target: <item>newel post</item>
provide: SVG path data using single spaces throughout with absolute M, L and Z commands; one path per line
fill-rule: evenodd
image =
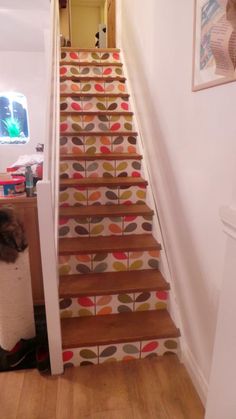
M 220 299 L 214 349 L 212 366 L 207 403 L 205 419 L 236 419 L 236 207 L 227 206 L 220 209 L 220 215 L 227 238 L 224 273 L 222 284 L 222 289 Z

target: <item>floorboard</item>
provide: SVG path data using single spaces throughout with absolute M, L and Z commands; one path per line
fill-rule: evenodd
M 172 355 L 154 359 L 150 359 L 89 367 L 73 368 L 66 370 L 64 375 L 56 377 L 42 376 L 35 370 L 0 373 L 0 395 L 1 417 L 5 419 L 147 419 L 204 419 L 204 409 L 183 365 L 178 361 L 177 357 Z

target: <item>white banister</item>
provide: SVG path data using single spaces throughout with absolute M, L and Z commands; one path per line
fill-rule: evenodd
M 51 369 L 52 374 L 59 374 L 63 372 L 60 319 L 59 306 L 58 283 L 58 263 L 57 259 L 58 241 L 58 215 L 59 175 L 59 58 L 60 52 L 59 19 L 59 9 L 57 0 L 51 0 L 51 7 L 50 32 L 46 47 L 48 54 L 48 83 L 47 114 L 45 138 L 44 168 L 43 173 L 43 180 L 37 184 L 38 209 L 40 241 L 44 290 L 48 337 Z
M 227 238 L 225 261 L 225 266 L 223 276 L 222 289 L 220 299 L 213 357 L 206 410 L 206 419 L 236 419 L 236 399 L 235 395 L 236 383 L 236 364 L 235 360 L 236 350 L 236 329 L 235 325 L 236 315 L 236 306 L 235 302 L 236 296 L 236 207 L 226 206 L 221 208 L 220 215 Z

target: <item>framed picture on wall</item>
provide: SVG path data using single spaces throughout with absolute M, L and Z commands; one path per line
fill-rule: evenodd
M 194 27 L 193 71 L 192 91 L 195 91 L 231 82 L 236 80 L 236 0 L 195 0 Z

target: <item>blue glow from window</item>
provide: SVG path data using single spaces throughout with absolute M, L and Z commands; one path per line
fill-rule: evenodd
M 29 140 L 28 113 L 27 106 L 27 102 L 26 98 L 23 94 L 14 92 L 5 92 L 0 94 L 0 144 L 26 144 Z

